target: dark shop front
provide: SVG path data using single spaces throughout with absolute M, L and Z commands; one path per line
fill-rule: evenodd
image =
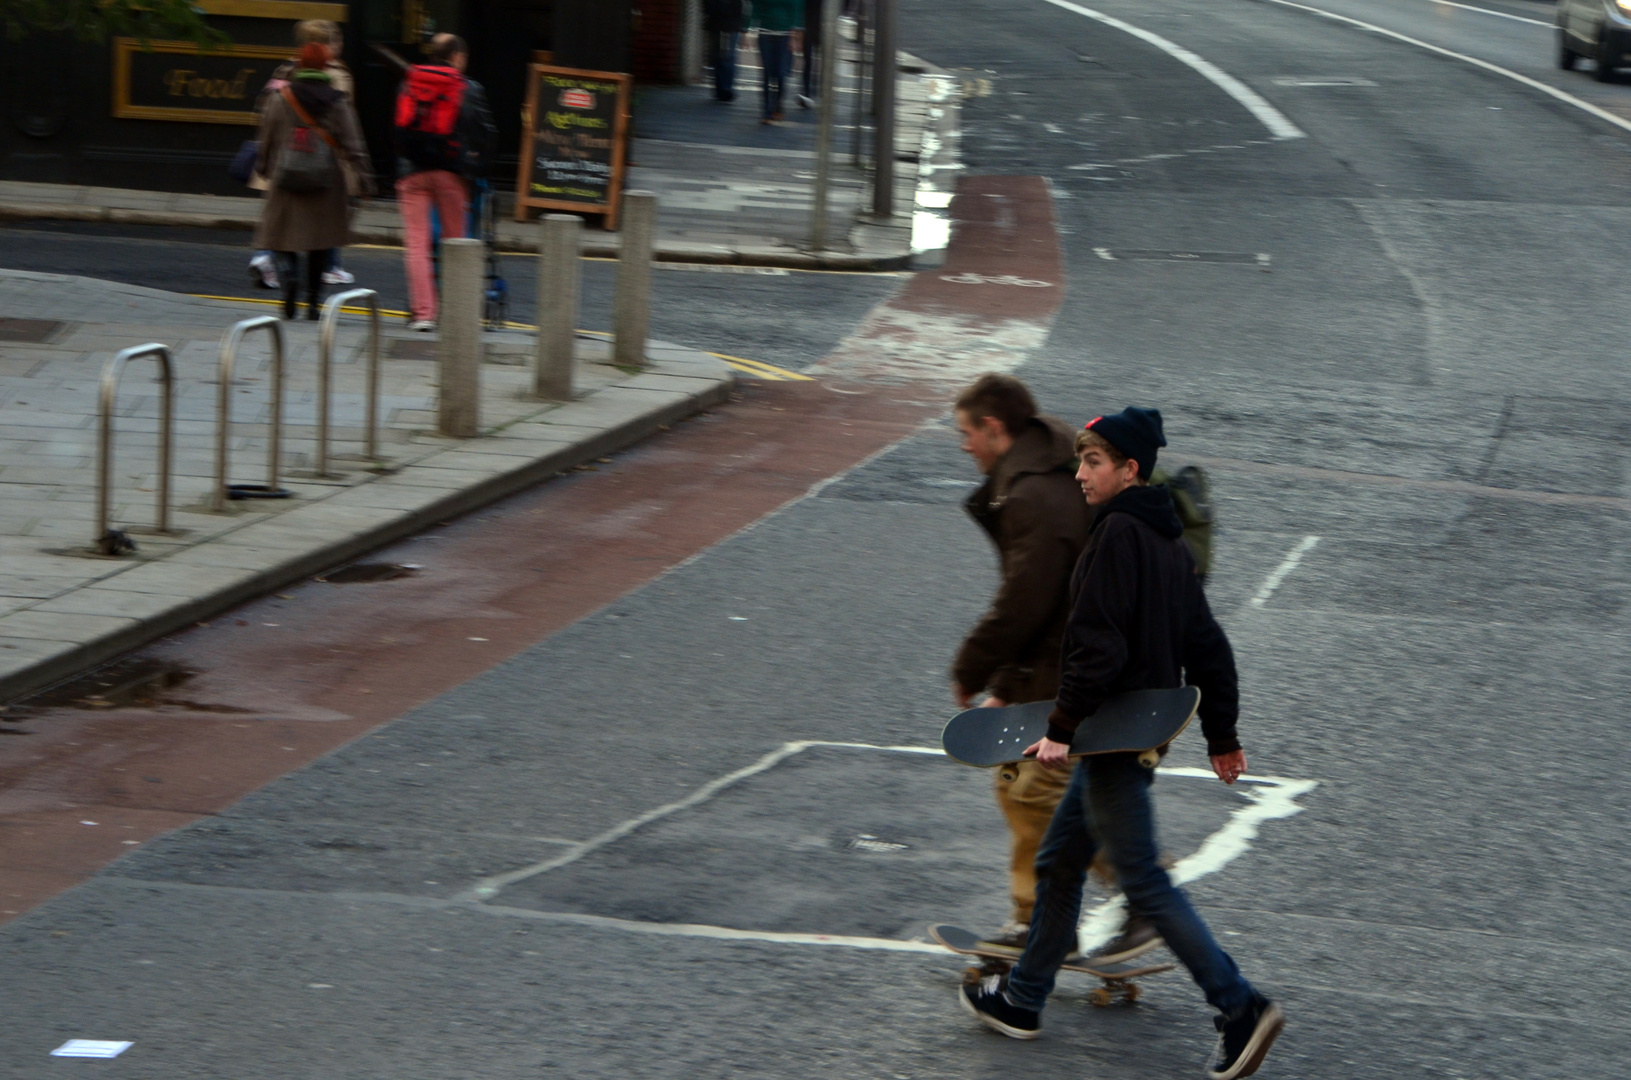
M 271 72 L 292 54 L 293 26 L 304 19 L 328 19 L 345 31 L 344 59 L 355 75 L 358 111 L 380 175 L 392 176 L 391 114 L 402 67 L 420 59 L 422 45 L 437 31 L 455 31 L 470 43 L 469 75 L 486 86 L 501 139 L 492 181 L 503 190 L 514 185 L 529 64 L 537 60 L 568 67 L 632 73 L 646 80 L 671 81 L 679 78 L 680 35 L 693 24 L 698 0 L 418 0 L 361 0 L 349 4 L 300 0 L 198 0 L 196 6 L 231 43 L 198 48 L 190 43 L 118 39 L 89 44 L 64 34 L 35 33 L 20 41 L 0 40 L 0 179 L 219 194 L 245 193 L 226 173 L 233 154 L 255 131 L 254 99 Z

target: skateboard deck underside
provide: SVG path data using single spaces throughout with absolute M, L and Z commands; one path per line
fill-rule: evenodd
M 1200 691 L 1192 686 L 1172 689 L 1135 691 L 1112 698 L 1079 726 L 1071 747 L 1072 756 L 1155 750 L 1171 741 L 1189 724 L 1199 705 Z M 1023 751 L 1046 734 L 1053 702 L 1047 701 L 997 708 L 968 709 L 951 718 L 943 731 L 942 744 L 947 754 L 961 763 L 979 767 L 992 767 L 1024 761 Z
M 930 937 L 953 953 L 1011 964 L 1017 960 L 1017 956 L 995 950 L 981 948 L 978 936 L 969 930 L 949 924 L 939 924 L 929 927 Z M 1066 962 L 1061 969 L 1086 974 L 1113 983 L 1171 970 L 1176 966 L 1170 962 L 1146 964 L 1117 964 L 1094 967 L 1081 963 Z

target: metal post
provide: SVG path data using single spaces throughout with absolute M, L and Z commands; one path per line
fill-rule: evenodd
M 377 455 L 377 402 L 381 357 L 381 337 L 378 293 L 369 289 L 354 289 L 333 296 L 324 304 L 319 331 L 319 373 L 318 426 L 316 474 L 320 477 L 329 477 L 328 465 L 330 436 L 332 356 L 338 317 L 343 306 L 352 301 L 367 300 L 370 315 L 369 354 L 365 427 L 365 457 L 373 461 Z
M 111 535 L 111 482 L 114 427 L 113 417 L 119 383 L 125 366 L 129 360 L 152 356 L 159 362 L 163 390 L 158 459 L 158 495 L 155 531 L 168 534 L 171 493 L 174 376 L 171 349 L 163 344 L 151 343 L 119 351 L 105 366 L 100 387 L 100 417 L 97 460 L 98 480 L 94 545 L 106 555 L 120 554 L 118 541 Z
M 263 316 L 238 322 L 226 332 L 221 345 L 218 375 L 218 401 L 216 439 L 216 476 L 210 507 L 217 512 L 225 511 L 229 498 L 287 498 L 289 493 L 279 487 L 284 370 L 283 322 L 275 316 Z M 271 336 L 273 369 L 271 417 L 268 462 L 268 481 L 265 486 L 245 485 L 229 486 L 228 481 L 232 383 L 237 351 L 244 336 L 259 329 L 266 329 Z
M 581 219 L 571 214 L 548 214 L 541 222 L 536 309 L 538 326 L 534 363 L 534 395 L 545 400 L 570 401 L 573 395 L 576 371 L 575 354 L 575 329 L 580 290 Z
M 897 0 L 877 0 L 875 12 L 874 93 L 876 115 L 874 160 L 874 216 L 884 220 L 894 215 L 895 144 L 897 63 L 895 39 Z
M 825 0 L 821 12 L 820 38 L 817 45 L 820 67 L 816 161 L 812 210 L 811 249 L 817 253 L 827 248 L 827 214 L 830 177 L 832 128 L 836 118 L 837 34 L 838 0 Z
M 470 438 L 479 435 L 480 413 L 480 370 L 482 359 L 482 328 L 485 248 L 481 239 L 449 239 L 442 242 L 442 284 L 438 352 L 438 433 L 457 438 Z
M 622 231 L 613 311 L 614 363 L 620 367 L 641 368 L 646 365 L 646 346 L 649 330 L 651 273 L 658 198 L 653 192 L 633 190 L 624 193 Z
M 855 13 L 856 26 L 855 49 L 856 62 L 854 70 L 855 102 L 852 136 L 852 165 L 859 167 L 863 160 L 863 144 L 862 133 L 865 119 L 867 61 L 866 40 L 868 21 L 866 17 L 867 0 L 861 0 L 856 4 Z

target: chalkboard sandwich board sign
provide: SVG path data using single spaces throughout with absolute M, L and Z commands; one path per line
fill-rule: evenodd
M 607 230 L 615 229 L 625 166 L 625 149 L 631 79 L 628 74 L 578 70 L 533 63 L 530 68 L 521 159 L 517 183 L 516 220 L 526 220 L 534 209 L 558 209 L 603 214 Z

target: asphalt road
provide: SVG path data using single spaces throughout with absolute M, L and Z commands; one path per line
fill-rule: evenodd
M 1263 1077 L 1615 1077 L 1625 1072 L 1627 756 L 1616 706 L 1628 691 L 1625 262 L 1631 135 L 1512 79 L 1290 7 L 1258 0 L 1098 0 L 1091 6 L 1189 48 L 1254 91 L 1306 137 L 1276 140 L 1260 115 L 1148 41 L 1044 1 L 905 0 L 903 47 L 977 78 L 962 115 L 967 171 L 1042 174 L 1054 184 L 1070 289 L 1046 346 L 1021 369 L 1049 410 L 1075 421 L 1133 402 L 1163 409 L 1173 461 L 1208 465 L 1221 520 L 1210 592 L 1242 666 L 1245 744 L 1261 783 L 1253 800 L 1183 773 L 1157 784 L 1166 849 L 1182 859 L 1219 832 L 1245 839 L 1240 854 L 1190 883 L 1191 894 L 1249 977 L 1285 1003 L 1291 1022 Z M 943 424 L 925 431 L 602 609 L 202 824 L 146 845 L 92 881 L 0 929 L 8 989 L 0 1056 L 16 1077 L 58 1076 L 47 1050 L 69 1036 L 137 1041 L 106 1073 L 121 1076 L 985 1077 L 1015 1075 L 1199 1076 L 1211 1031 L 1200 997 L 1179 974 L 1152 980 L 1136 1009 L 1092 1010 L 1082 981 L 1064 983 L 1034 1044 L 984 1032 L 954 1006 L 958 962 L 910 947 L 930 920 L 990 924 L 1003 917 L 1002 830 L 979 775 L 903 748 L 931 746 L 947 712 L 944 667 L 993 583 L 991 552 L 957 506 L 970 471 Z M 1508 49 L 1506 19 L 1467 22 L 1467 49 Z M 1354 6 L 1410 26 L 1440 15 L 1400 1 Z M 1302 809 L 1238 832 L 1242 808 Z M 1202 765 L 1199 740 L 1185 739 L 1170 763 Z M 485 906 L 459 902 L 485 881 L 499 889 Z
M 659 263 L 653 278 L 652 336 L 662 340 L 792 368 L 800 367 L 837 344 L 841 331 L 899 286 L 899 275 L 791 272 L 777 269 Z M 0 267 L 38 272 L 82 274 L 190 294 L 271 299 L 278 294 L 253 286 L 247 271 L 251 240 L 248 232 L 153 226 L 115 226 L 39 221 L 0 224 Z M 400 248 L 354 247 L 345 250 L 344 265 L 358 278 L 355 286 L 376 289 L 386 310 L 406 311 L 407 295 Z M 583 260 L 581 329 L 609 332 L 616 264 L 600 260 Z M 535 258 L 505 253 L 498 264 L 510 290 L 509 320 L 532 323 L 536 294 Z

